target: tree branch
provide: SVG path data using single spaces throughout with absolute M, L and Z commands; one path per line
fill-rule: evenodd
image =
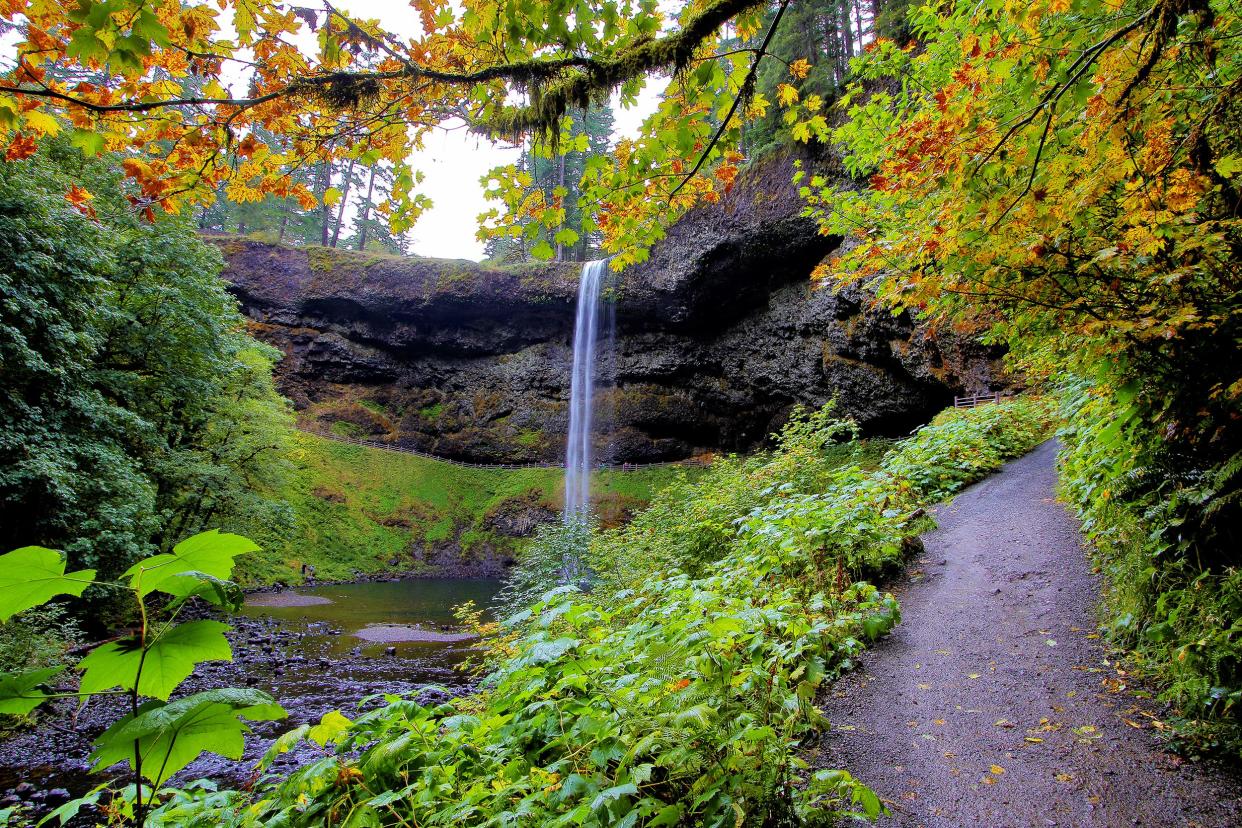
M 727 129 L 728 125 L 743 99 L 753 90 L 757 70 L 776 31 L 790 0 L 782 0 L 771 25 L 768 30 L 762 43 L 757 51 L 746 76 L 727 114 L 691 170 L 667 196 L 670 200 L 692 179 L 696 176 L 706 162 L 712 151 Z
M 680 70 L 691 61 L 698 46 L 733 17 L 763 4 L 768 0 L 715 0 L 690 17 L 680 29 L 657 38 L 635 40 L 609 56 L 584 56 L 570 53 L 555 57 L 503 62 L 468 71 L 450 71 L 424 66 L 398 56 L 403 68 L 389 71 L 325 72 L 295 79 L 278 89 L 250 97 L 186 97 L 107 104 L 97 103 L 44 86 L 0 84 L 0 93 L 53 99 L 68 108 L 76 108 L 101 115 L 145 112 L 185 106 L 219 106 L 249 109 L 287 96 L 310 95 L 331 102 L 347 97 L 332 94 L 365 87 L 378 90 L 379 82 L 413 80 L 463 86 L 505 80 L 533 93 L 529 105 L 502 109 L 498 122 L 481 126 L 493 135 L 554 128 L 571 105 L 587 105 L 592 96 L 612 89 L 627 81 L 658 69 Z M 376 42 L 387 54 L 392 46 Z

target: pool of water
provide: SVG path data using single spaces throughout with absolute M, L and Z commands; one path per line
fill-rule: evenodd
M 279 733 L 336 709 L 354 719 L 362 702 L 369 708 L 382 703 L 379 695 L 407 693 L 428 702 L 467 692 L 475 678 L 459 668 L 472 652 L 473 638 L 455 622 L 453 608 L 470 600 L 485 609 L 503 584 L 497 579 L 410 580 L 318 586 L 251 595 L 239 616 L 229 619 L 233 661 L 202 663 L 179 692 L 190 693 L 217 687 L 251 686 L 269 693 L 289 712 L 287 720 L 259 724 L 247 739 L 245 755 L 239 762 L 206 754 L 178 775 L 177 782 L 206 777 L 228 785 L 246 784 L 256 760 Z M 0 741 L 0 799 L 12 792 L 20 782 L 30 782 L 42 789 L 65 788 L 80 795 L 100 780 L 89 768 L 90 739 L 126 712 L 119 698 L 102 698 L 75 714 L 70 703 L 56 703 L 43 724 Z M 318 757 L 318 752 L 303 745 L 278 761 L 273 771 L 279 774 Z
M 242 614 L 255 618 L 268 618 L 278 621 L 286 634 L 297 634 L 303 654 L 336 658 L 351 655 L 373 656 L 390 654 L 407 659 L 431 658 L 438 662 L 453 661 L 453 655 L 469 649 L 471 639 L 454 618 L 454 607 L 469 602 L 486 609 L 503 584 L 499 579 L 461 579 L 441 580 L 411 579 L 402 581 L 325 585 L 249 596 Z

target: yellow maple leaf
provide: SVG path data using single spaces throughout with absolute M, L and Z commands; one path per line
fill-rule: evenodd
M 800 79 L 806 78 L 813 66 L 804 58 L 800 58 L 790 63 L 789 68 L 790 74 L 794 77 Z

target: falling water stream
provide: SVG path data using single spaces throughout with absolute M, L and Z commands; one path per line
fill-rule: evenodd
M 603 311 L 601 297 L 601 288 L 608 271 L 607 259 L 585 263 L 582 268 L 578 293 L 573 345 L 569 426 L 566 457 L 565 521 L 581 520 L 588 514 L 590 505 L 590 474 L 592 463 L 593 408 L 598 348 Z

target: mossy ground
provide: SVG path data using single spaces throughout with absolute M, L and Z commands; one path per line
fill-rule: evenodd
M 339 442 L 299 432 L 294 439 L 294 458 L 300 467 L 297 482 L 288 496 L 297 524 L 289 534 L 294 539 L 283 549 L 269 548 L 242 561 L 240 575 L 251 584 L 301 581 L 301 564 L 313 565 L 318 579 L 335 580 L 394 572 L 435 574 L 430 566 L 420 562 L 422 554 L 448 548 L 468 564 L 485 556 L 518 556 L 526 540 L 504 536 L 488 520 L 510 502 L 535 502 L 553 512 L 560 509 L 564 472 L 555 468 L 505 470 L 469 468 L 413 455 Z M 661 467 L 637 471 L 597 473 L 593 486 L 603 522 L 616 525 L 651 500 L 655 492 L 682 474 L 696 475 L 699 470 Z

